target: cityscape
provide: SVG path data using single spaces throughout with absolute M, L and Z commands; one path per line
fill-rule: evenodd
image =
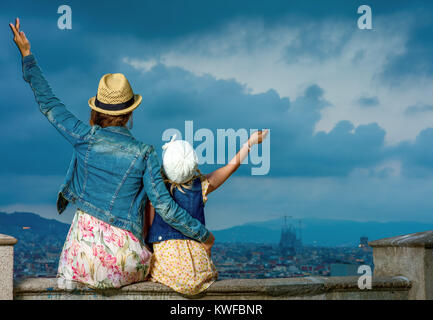
M 216 242 L 212 250 L 212 258 L 218 271 L 220 280 L 234 278 L 246 278 L 253 279 L 298 277 L 315 276 L 339 276 L 356 275 L 359 265 L 369 265 L 373 270 L 372 250 L 368 245 L 367 237 L 361 237 L 358 246 L 348 247 L 325 247 L 317 245 L 302 245 L 301 229 L 287 223 L 286 217 L 282 225 L 280 242 L 276 244 L 268 243 L 220 243 Z M 60 233 L 44 233 L 32 232 L 32 229 L 23 227 L 19 235 L 13 235 L 20 239 L 14 249 L 14 278 L 18 280 L 31 277 L 56 277 L 58 262 L 66 234 Z

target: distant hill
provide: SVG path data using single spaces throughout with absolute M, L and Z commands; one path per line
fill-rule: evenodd
M 426 223 L 406 221 L 398 222 L 377 222 L 373 221 L 363 222 L 344 220 L 321 219 L 315 218 L 302 219 L 302 240 L 304 244 L 324 246 L 348 246 L 357 245 L 361 236 L 367 236 L 369 241 L 388 237 L 430 230 L 433 230 L 433 223 Z M 270 221 L 249 223 L 222 230 L 215 231 L 213 232 L 218 242 L 250 242 L 255 243 L 266 242 L 275 243 L 279 242 L 281 231 L 282 219 L 268 220 Z M 295 227 L 299 227 L 296 223 Z
M 346 220 L 338 220 L 311 218 L 302 219 L 302 239 L 304 244 L 323 246 L 353 246 L 358 244 L 360 236 L 366 236 L 371 240 L 424 231 L 433 230 L 433 223 L 426 223 L 406 221 L 398 222 L 377 222 L 373 221 L 361 222 Z M 22 227 L 31 227 L 32 234 L 49 235 L 65 239 L 70 225 L 58 221 L 54 219 L 45 219 L 34 213 L 18 212 L 8 214 L 0 211 L 0 233 L 11 235 L 19 238 L 24 234 L 28 234 Z M 278 243 L 280 238 L 282 219 L 274 219 L 263 222 L 255 222 L 237 226 L 221 230 L 213 231 L 217 242 L 260 243 Z
M 19 238 L 21 234 L 28 233 L 22 227 L 29 227 L 33 234 L 56 236 L 62 237 L 64 239 L 66 236 L 69 229 L 69 225 L 58 221 L 54 219 L 49 219 L 43 218 L 36 214 L 27 212 L 18 212 L 7 214 L 9 213 L 0 212 L 0 233 L 10 235 Z

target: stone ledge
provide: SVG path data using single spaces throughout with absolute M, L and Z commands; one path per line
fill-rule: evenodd
M 387 238 L 382 239 L 370 242 L 369 241 L 369 245 L 374 248 L 381 247 L 414 247 L 433 248 L 433 231 L 427 231 L 405 235 Z
M 410 281 L 403 277 L 373 277 L 372 290 L 360 290 L 357 285 L 358 277 L 308 277 L 303 278 L 263 279 L 236 279 L 216 281 L 205 293 L 192 297 L 179 294 L 164 285 L 150 282 L 143 282 L 127 286 L 120 289 L 99 291 L 78 284 L 70 290 L 65 290 L 58 288 L 56 278 L 31 278 L 15 283 L 14 288 L 14 299 L 20 299 L 216 299 L 325 299 L 328 293 L 346 292 L 367 294 L 373 292 L 381 292 L 381 297 L 388 292 L 391 296 L 396 292 L 407 292 L 411 286 Z
M 1 234 L 0 235 L 0 246 L 13 245 L 15 245 L 16 244 L 18 240 L 15 238 L 7 235 Z
M 372 290 L 382 291 L 383 290 L 409 290 L 412 286 L 411 282 L 406 277 L 400 276 L 374 276 L 372 279 Z M 322 278 L 324 281 L 325 291 L 363 291 L 358 288 L 358 279 L 357 275 L 352 277 L 327 277 Z

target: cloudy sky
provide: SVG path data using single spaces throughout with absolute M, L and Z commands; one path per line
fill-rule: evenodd
M 22 79 L 19 54 L 12 40 L 8 24 L 18 16 L 39 62 L 56 94 L 80 119 L 87 120 L 89 115 L 88 98 L 95 95 L 99 78 L 106 73 L 122 72 L 128 77 L 135 91 L 143 96 L 143 103 L 135 113 L 133 133 L 137 138 L 161 149 L 163 131 L 174 127 L 184 132 L 184 121 L 194 120 L 194 129 L 207 128 L 216 133 L 216 129 L 271 128 L 271 167 L 267 176 L 251 176 L 251 166 L 245 165 L 220 189 L 210 196 L 206 212 L 209 228 L 220 229 L 246 222 L 274 219 L 286 214 L 299 218 L 310 217 L 359 220 L 392 221 L 407 220 L 433 222 L 433 42 L 433 3 L 429 1 L 354 1 L 348 0 L 304 1 L 130 1 L 117 1 L 66 1 L 72 7 L 72 30 L 59 30 L 57 9 L 64 1 L 25 1 L 0 3 L 1 70 L 0 103 L 2 110 L 0 121 L 0 211 L 30 211 L 65 221 L 72 220 L 72 209 L 58 218 L 55 211 L 56 194 L 68 166 L 72 150 L 38 110 L 29 86 Z M 362 4 L 370 4 L 373 14 L 373 30 L 359 30 L 357 8 Z M 218 166 L 204 166 L 203 171 L 215 170 Z

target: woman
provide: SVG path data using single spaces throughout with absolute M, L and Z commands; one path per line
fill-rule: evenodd
M 134 109 L 140 105 L 142 99 L 140 95 L 134 94 L 127 79 L 121 74 L 107 74 L 101 78 L 96 96 L 88 100 L 91 111 L 90 125 L 80 121 L 55 97 L 30 50 L 30 44 L 25 35 L 20 29 L 20 23 L 17 17 L 15 25 L 10 24 L 17 45 L 23 58 L 23 73 L 25 81 L 30 84 L 41 111 L 49 121 L 72 146 L 74 151 L 67 175 L 58 195 L 57 206 L 59 214 L 64 211 L 69 202 L 76 204 L 77 209 L 61 254 L 58 272 L 59 286 L 67 287 L 75 281 L 96 288 L 116 288 L 146 279 L 148 272 L 150 253 L 144 244 L 145 230 L 143 215 L 145 204 L 148 198 L 163 220 L 186 236 L 202 242 L 209 253 L 215 238 L 203 225 L 175 203 L 168 192 L 160 173 L 160 165 L 154 147 L 135 140 L 126 127 Z

